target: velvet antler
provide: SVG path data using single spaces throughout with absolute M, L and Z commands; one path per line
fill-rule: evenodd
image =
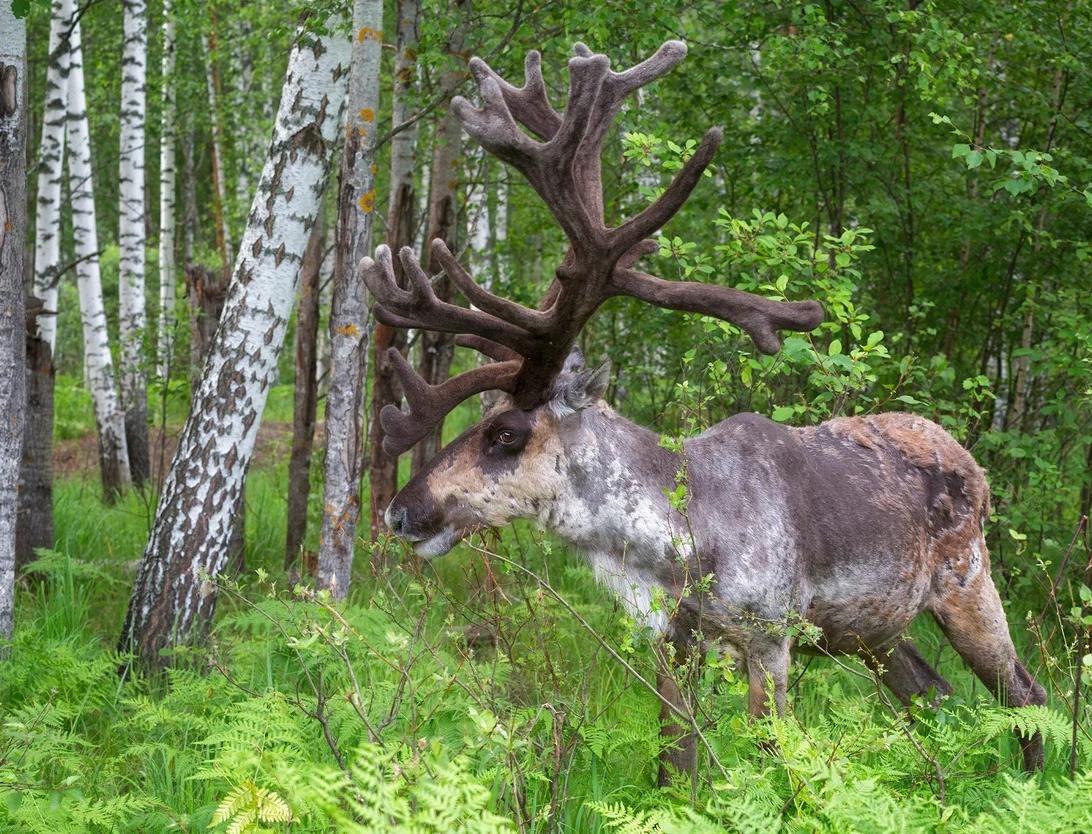
M 664 225 L 685 203 L 722 140 L 721 129 L 712 127 L 660 196 L 640 213 L 613 229 L 605 225 L 601 176 L 601 143 L 627 95 L 672 70 L 686 55 L 685 43 L 669 40 L 651 58 L 619 74 L 610 69 L 610 59 L 578 43 L 569 62 L 570 87 L 566 108 L 560 114 L 549 104 L 537 51 L 527 54 L 523 87 L 506 82 L 478 57 L 469 66 L 479 84 L 482 106 L 478 109 L 459 96 L 450 103 L 467 132 L 491 153 L 517 168 L 546 204 L 568 238 L 569 248 L 539 309 L 529 308 L 489 292 L 462 268 L 441 240 L 432 241 L 432 256 L 475 308 L 466 308 L 438 300 L 411 249 L 399 253 L 410 289 L 401 289 L 395 281 L 390 249 L 380 245 L 375 260 L 365 258 L 359 266 L 376 300 L 375 315 L 384 324 L 463 334 L 456 341 L 496 360 L 434 386 L 419 378 L 396 350 L 390 354 L 406 393 L 409 413 L 388 405 L 382 412 L 386 452 L 397 455 L 428 434 L 454 406 L 471 395 L 493 389 L 509 392 L 518 408 L 531 408 L 542 401 L 584 325 L 607 298 L 625 294 L 661 307 L 710 315 L 740 325 L 763 352 L 774 353 L 781 347 L 777 330 L 809 331 L 818 325 L 824 315 L 816 301 L 784 302 L 762 298 L 736 289 L 693 282 L 667 281 L 633 269 L 635 262 L 658 248 L 648 237 Z

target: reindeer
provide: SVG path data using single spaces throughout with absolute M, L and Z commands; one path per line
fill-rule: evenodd
M 713 127 L 659 198 L 617 227 L 606 226 L 601 181 L 601 144 L 626 95 L 669 72 L 686 54 L 685 44 L 670 40 L 645 62 L 616 74 L 607 57 L 575 44 L 566 108 L 559 114 L 548 101 L 537 51 L 527 54 L 523 87 L 504 82 L 481 58 L 469 62 L 480 89 L 481 109 L 458 96 L 450 103 L 470 137 L 520 171 L 546 204 L 568 239 L 569 248 L 539 308 L 526 307 L 481 288 L 439 239 L 432 242 L 432 256 L 473 307 L 439 300 L 411 249 L 399 253 L 406 286 L 399 285 L 387 246 L 358 266 L 377 302 L 374 315 L 384 324 L 458 334 L 455 341 L 494 360 L 437 385 L 428 385 L 395 349 L 389 355 L 402 383 L 409 411 L 388 404 L 381 414 L 387 452 L 396 456 L 433 431 L 451 409 L 470 396 L 492 390 L 503 392 L 502 404 L 445 448 L 400 491 L 384 514 L 388 527 L 424 557 L 438 557 L 474 531 L 531 518 L 584 552 L 597 578 L 612 590 L 631 613 L 685 655 L 697 640 L 712 640 L 738 656 L 749 677 L 749 713 L 756 717 L 784 709 L 792 639 L 785 625 L 795 616 L 817 627 L 821 637 L 812 650 L 861 654 L 902 702 L 927 693 L 952 691 L 903 634 L 917 615 L 929 610 L 962 658 L 1005 705 L 1045 704 L 1045 692 L 1018 661 L 991 573 L 983 530 L 990 502 L 984 473 L 966 450 L 935 423 L 902 412 L 834 419 L 815 427 L 791 428 L 754 414 L 737 414 L 669 451 L 654 433 L 625 420 L 603 401 L 610 368 L 586 369 L 574 348 L 580 330 L 607 298 L 631 296 L 657 306 L 712 316 L 741 327 L 765 354 L 780 349 L 778 330 L 811 331 L 823 320 L 820 304 L 767 299 L 728 287 L 657 278 L 635 267 L 658 246 L 648 238 L 682 207 L 721 142 L 721 131 Z M 672 743 L 661 763 L 660 780 L 695 768 L 694 739 L 676 720 L 686 702 L 670 668 L 659 675 L 664 731 Z M 1038 734 L 1020 738 L 1026 769 L 1042 768 L 1042 742 Z M 687 506 L 674 506 L 664 494 L 685 477 Z

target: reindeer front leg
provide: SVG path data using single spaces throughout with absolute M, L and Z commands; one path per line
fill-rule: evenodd
M 697 756 L 696 739 L 691 727 L 680 714 L 692 716 L 693 712 L 680 684 L 688 675 L 687 666 L 692 656 L 689 645 L 681 641 L 665 642 L 657 649 L 657 687 L 661 700 L 660 714 L 661 726 L 661 737 L 666 745 L 660 756 L 657 782 L 660 787 L 670 786 L 677 774 L 683 774 L 692 780 L 696 774 Z M 667 647 L 674 647 L 673 654 Z
M 784 714 L 786 702 L 787 682 L 791 656 L 790 651 L 790 642 L 788 638 L 775 638 L 762 636 L 752 639 L 747 649 L 746 656 L 748 680 L 748 700 L 749 714 L 756 719 L 768 715 L 770 711 L 770 698 L 769 689 L 772 681 L 772 696 L 774 705 L 779 716 Z

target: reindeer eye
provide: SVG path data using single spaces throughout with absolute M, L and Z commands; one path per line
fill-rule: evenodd
M 510 430 L 505 429 L 499 432 L 496 438 L 497 442 L 503 445 L 510 445 L 516 441 L 516 434 Z

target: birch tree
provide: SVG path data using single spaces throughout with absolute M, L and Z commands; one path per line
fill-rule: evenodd
M 159 317 L 157 347 L 157 375 L 163 383 L 167 380 L 172 364 L 176 306 L 177 270 L 175 260 L 176 217 L 175 176 L 176 138 L 175 43 L 175 24 L 171 0 L 164 0 L 162 32 L 163 38 L 162 71 L 162 104 L 160 150 L 160 218 L 158 250 L 159 254 Z
M 353 47 L 349 86 L 348 120 L 342 164 L 339 200 L 335 273 L 330 326 L 331 350 L 331 378 L 327 397 L 323 519 L 320 543 L 317 585 L 330 589 L 334 596 L 342 599 L 348 591 L 360 504 L 359 488 L 364 451 L 363 412 L 368 313 L 365 288 L 355 266 L 370 251 L 375 195 L 374 167 L 383 17 L 382 0 L 355 0 L 353 8 Z
M 120 125 L 119 174 L 119 298 L 120 374 L 126 438 L 132 481 L 140 487 L 149 477 L 146 380 L 144 353 L 144 341 L 146 324 L 145 295 L 145 177 L 144 170 L 147 40 L 147 10 L 144 0 L 123 0 L 123 40 Z
M 72 19 L 72 0 L 52 0 L 48 60 L 45 83 L 46 87 L 38 165 L 35 233 L 34 294 L 43 301 L 42 315 L 38 317 L 38 332 L 51 351 L 55 350 L 58 291 L 57 287 L 61 238 L 61 207 L 70 50 L 66 34 Z
M 99 444 L 99 456 L 104 497 L 109 501 L 130 485 L 130 474 L 123 415 L 115 386 L 113 363 L 109 346 L 101 282 L 93 186 L 90 140 L 84 79 L 80 28 L 78 21 L 71 28 L 71 51 L 68 93 L 67 137 L 69 182 L 77 279 L 81 311 L 85 368 L 95 413 Z
M 26 232 L 26 122 L 27 118 L 26 43 L 26 20 L 15 17 L 12 3 L 4 2 L 0 4 L 0 641 L 10 640 L 14 619 L 14 586 L 17 516 L 17 488 L 22 452 L 25 408 L 24 369 L 25 329 L 23 267 Z
M 418 16 L 419 12 L 418 0 L 398 0 L 397 49 L 392 88 L 392 124 L 400 130 L 391 139 L 390 166 L 390 192 L 387 217 L 387 241 L 393 252 L 414 243 L 417 232 L 414 221 L 417 204 L 415 177 L 418 131 L 411 100 L 417 77 Z M 390 346 L 405 351 L 406 332 L 380 323 L 374 329 L 374 365 L 372 389 L 369 477 L 371 502 L 371 539 L 375 539 L 380 531 L 383 513 L 397 492 L 397 459 L 386 454 L 383 448 L 383 431 L 379 415 L 386 403 L 399 404 L 401 395 L 396 376 L 386 355 Z M 401 262 L 394 257 L 396 275 L 401 282 Z
M 146 668 L 163 666 L 162 648 L 199 637 L 210 620 L 215 604 L 215 588 L 206 578 L 218 575 L 227 561 L 234 511 L 251 458 L 261 417 L 283 343 L 304 252 L 320 203 L 346 97 L 350 47 L 345 35 L 300 33 L 291 52 L 272 138 L 234 270 L 225 306 L 169 472 L 165 480 L 151 533 L 131 598 L 121 638 L 122 649 L 135 651 Z M 329 32 L 337 32 L 337 21 L 332 21 Z

